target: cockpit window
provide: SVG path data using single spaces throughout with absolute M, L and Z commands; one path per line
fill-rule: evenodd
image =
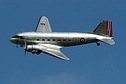
M 23 37 L 21 36 L 18 37 L 21 39 L 23 39 Z
M 18 38 L 23 39 L 23 37 L 22 36 L 18 36 L 16 35 L 11 38 Z
M 20 37 L 16 35 L 11 38 L 16 38 Z

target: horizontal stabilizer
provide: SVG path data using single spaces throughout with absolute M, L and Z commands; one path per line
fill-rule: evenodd
M 110 45 L 114 45 L 115 43 L 113 39 L 100 39 L 101 41 L 105 43 Z

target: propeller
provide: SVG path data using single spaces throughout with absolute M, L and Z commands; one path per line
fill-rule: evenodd
M 18 48 L 19 38 L 17 38 L 17 42 L 18 42 L 16 46 L 16 48 Z
M 18 48 L 18 44 L 17 43 L 16 48 Z
M 17 43 L 16 47 L 18 48 L 18 46 L 21 42 L 21 40 L 19 36 L 17 39 Z M 19 44 L 18 45 L 18 43 L 19 43 Z
M 24 47 L 25 53 L 24 53 L 26 57 L 27 47 L 27 45 L 26 38 L 24 38 L 24 45 L 25 43 Z

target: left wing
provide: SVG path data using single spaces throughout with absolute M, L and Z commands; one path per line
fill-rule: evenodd
M 59 46 L 48 44 L 37 44 L 40 45 L 40 46 L 39 50 L 40 48 L 42 52 L 43 51 L 45 53 L 53 56 L 64 60 L 69 60 L 69 58 L 64 55 L 60 50 L 61 47 Z
M 45 33 L 49 32 L 52 32 L 52 30 L 50 26 L 48 18 L 44 16 L 43 16 L 41 17 L 40 18 L 40 19 L 36 28 L 35 32 L 43 32 L 41 33 L 47 32 Z

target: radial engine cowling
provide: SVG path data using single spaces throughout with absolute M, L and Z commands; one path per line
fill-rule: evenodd
M 34 52 L 32 51 L 36 52 L 41 50 L 39 45 L 27 45 L 26 51 L 29 52 Z

